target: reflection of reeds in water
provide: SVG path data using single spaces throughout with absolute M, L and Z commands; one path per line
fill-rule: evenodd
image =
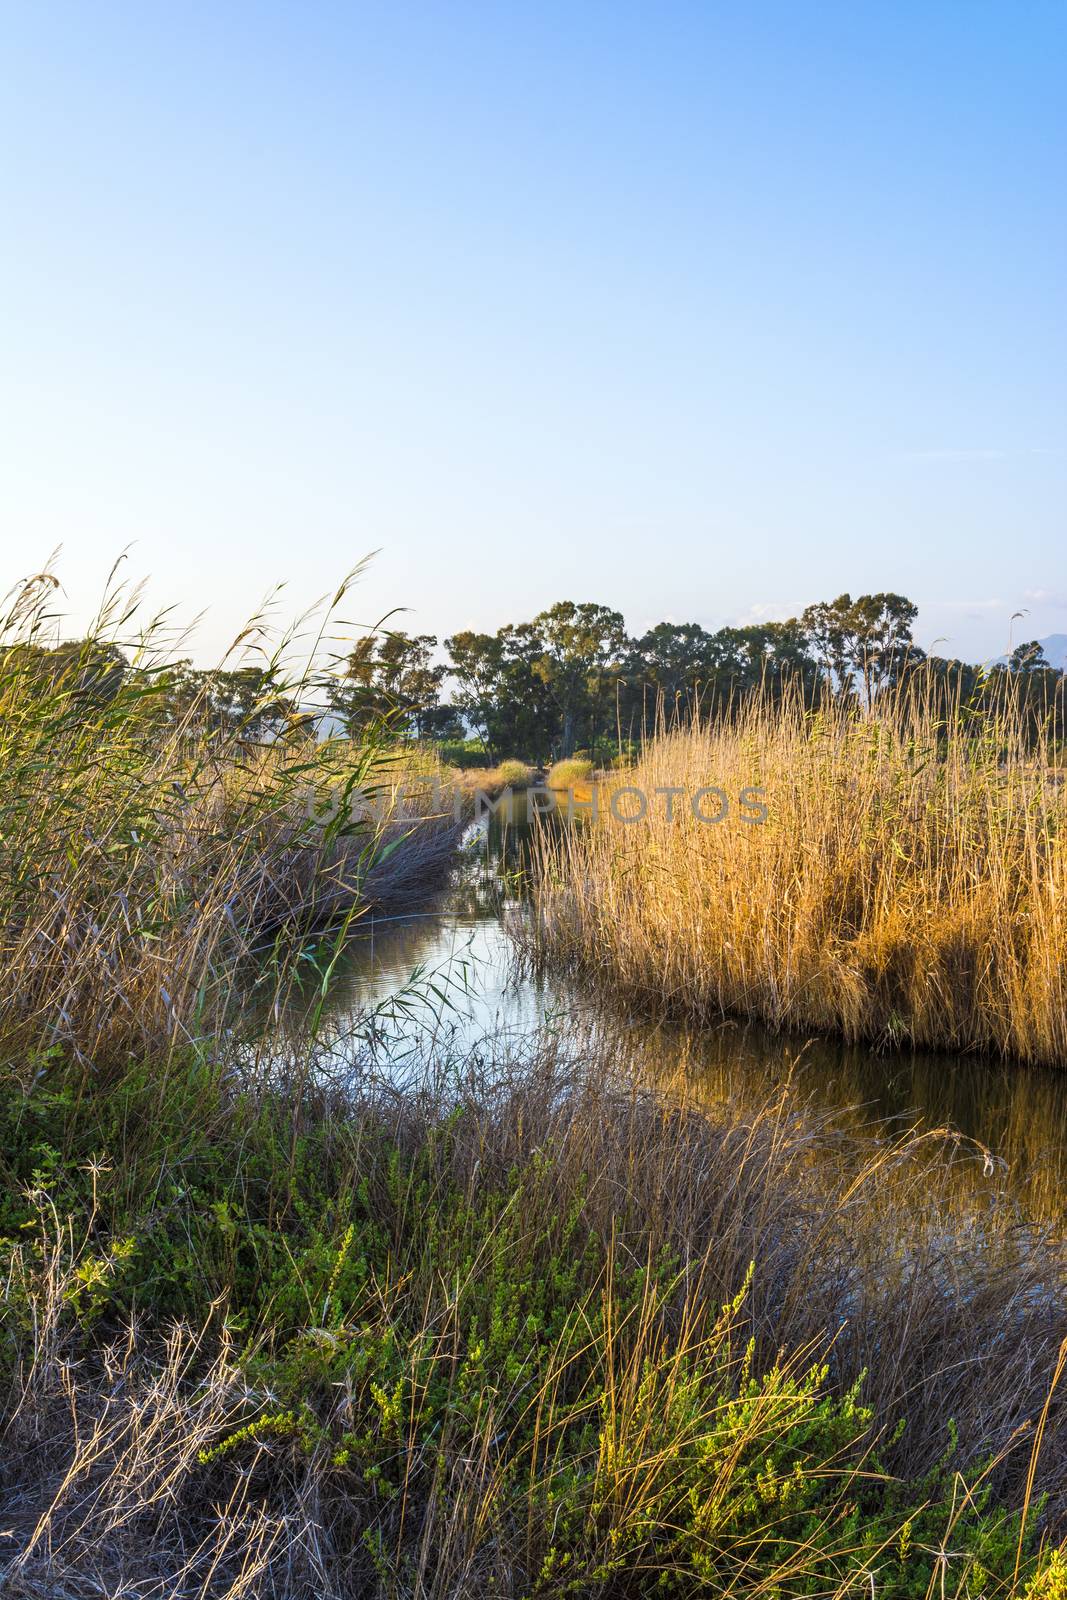
M 1063 1219 L 1067 1214 L 1067 1079 L 1049 1070 L 1019 1068 L 1002 1062 L 904 1051 L 879 1052 L 828 1038 L 814 1038 L 801 1047 L 758 1025 L 729 1022 L 710 1028 L 616 1016 L 602 1006 L 589 1026 L 613 1060 L 648 1084 L 709 1107 L 744 1096 L 772 1096 L 786 1085 L 836 1128 L 879 1139 L 941 1127 L 956 1131 L 977 1158 L 958 1169 L 959 1180 L 987 1195 L 1001 1195 L 1029 1216 Z
M 648 796 L 647 819 L 624 827 L 602 802 L 596 822 L 568 833 L 545 834 L 539 860 L 534 952 L 654 1011 L 707 1021 L 731 1013 L 758 1018 L 773 1026 L 954 1050 L 977 1049 L 1058 1066 L 1067 1058 L 1067 795 L 1052 771 L 1055 750 L 1031 739 L 1010 702 L 980 723 L 921 699 L 889 703 L 868 717 L 832 704 L 814 713 L 787 696 L 784 705 L 755 702 L 741 709 L 735 721 L 670 732 L 652 743 L 634 772 L 618 779 Z M 697 821 L 688 799 L 707 784 L 724 790 L 731 809 L 718 825 Z M 739 799 L 747 786 L 760 786 L 767 820 L 747 821 Z M 681 791 L 669 820 L 662 793 Z

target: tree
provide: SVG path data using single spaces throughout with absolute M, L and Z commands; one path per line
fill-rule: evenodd
M 933 655 L 928 657 L 917 650 L 906 662 L 893 686 L 897 692 L 895 698 L 900 708 L 910 713 L 918 723 L 930 722 L 937 731 L 938 739 L 944 739 L 951 727 L 971 723 L 982 714 L 986 685 L 986 676 L 982 668 L 956 659 Z
M 891 592 L 863 595 L 853 601 L 847 591 L 831 602 L 820 602 L 805 609 L 799 622 L 816 657 L 837 693 L 849 694 L 857 683 L 862 687 L 864 703 L 869 710 L 878 691 L 898 678 L 907 661 L 921 658 L 922 653 L 914 643 L 911 631 L 918 609 L 907 597 Z
M 17 672 L 25 682 L 40 688 L 42 693 L 66 695 L 72 707 L 81 706 L 98 708 L 111 702 L 118 696 L 129 669 L 128 659 L 120 647 L 113 643 L 92 639 L 64 641 L 53 647 L 45 647 L 33 642 L 22 642 L 9 646 L 0 654 L 4 671 Z
M 228 670 L 218 670 L 208 673 L 205 680 L 211 719 L 218 727 L 239 732 L 252 742 L 279 736 L 300 713 L 296 702 L 280 688 L 271 668 L 246 666 Z
M 455 682 L 454 703 L 482 738 L 491 758 L 495 760 L 494 736 L 495 713 L 501 696 L 504 672 L 505 649 L 501 634 L 493 635 L 465 630 L 445 639 L 445 647 L 450 657 L 450 672 Z
M 579 729 L 584 725 L 590 745 L 594 744 L 602 726 L 606 689 L 614 678 L 621 676 L 628 643 L 623 616 L 618 612 L 597 604 L 560 601 L 534 618 L 532 627 L 540 636 L 543 648 L 534 669 L 547 688 L 560 716 L 559 749 L 564 758 L 574 753 Z
M 347 732 L 355 737 L 366 727 L 386 720 L 395 730 L 423 738 L 428 734 L 438 712 L 441 685 L 447 669 L 443 664 L 432 664 L 432 653 L 438 642 L 434 635 L 411 636 L 399 630 L 380 635 L 368 634 L 357 641 L 348 656 L 343 677 L 331 690 L 330 707 L 344 718 Z
M 846 592 L 831 602 L 820 602 L 805 608 L 800 619 L 801 626 L 817 660 L 835 689 L 843 689 L 849 683 L 852 660 L 852 641 L 849 620 L 852 605 L 851 596 Z
M 896 681 L 907 660 L 921 658 L 923 652 L 913 643 L 912 627 L 917 616 L 917 607 L 903 595 L 887 592 L 858 597 L 850 612 L 852 664 L 863 684 L 865 705 L 870 709 L 876 691 Z
M 1011 654 L 1008 664 L 1009 671 L 1016 674 L 1052 670 L 1039 641 L 1034 640 L 1017 645 Z
M 544 653 L 544 642 L 534 624 L 528 623 L 503 626 L 495 635 L 464 631 L 445 640 L 450 656 L 450 671 L 455 683 L 453 702 L 483 739 L 491 761 L 506 755 L 522 754 L 540 761 L 548 755 L 555 741 L 558 718 L 538 665 Z
M 660 710 L 670 720 L 685 721 L 695 713 L 703 690 L 714 671 L 715 637 L 696 623 L 680 624 L 662 621 L 639 639 L 631 642 L 624 665 L 626 683 L 624 703 L 628 722 L 637 714 L 643 729 L 647 723 L 649 691 L 654 715 Z

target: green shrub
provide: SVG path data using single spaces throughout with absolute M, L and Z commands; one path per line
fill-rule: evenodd
M 550 768 L 547 778 L 547 783 L 550 788 L 565 789 L 590 782 L 594 769 L 592 761 L 586 758 L 574 757 L 558 761 Z
M 525 788 L 533 782 L 536 775 L 536 769 L 517 759 L 508 759 L 501 762 L 495 770 L 497 777 L 504 786 L 519 789 Z
M 489 755 L 482 741 L 476 737 L 463 740 L 440 741 L 434 747 L 442 763 L 447 766 L 463 769 L 485 765 Z

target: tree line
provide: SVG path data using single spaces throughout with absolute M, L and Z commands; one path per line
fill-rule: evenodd
M 748 696 L 799 693 L 813 706 L 825 694 L 848 697 L 868 711 L 888 693 L 921 693 L 946 715 L 992 707 L 1008 688 L 1036 729 L 1052 715 L 1062 727 L 1065 675 L 1051 668 L 1036 640 L 1018 645 L 1006 662 L 992 670 L 924 653 L 912 636 L 918 608 L 905 596 L 889 592 L 836 599 L 808 606 L 797 618 L 708 631 L 696 623 L 662 622 L 638 637 L 628 635 L 621 613 L 601 604 L 559 601 L 527 622 L 509 623 L 491 634 L 465 630 L 445 638 L 383 629 L 363 636 L 324 679 L 325 723 L 287 687 L 276 664 L 203 670 L 184 659 L 151 671 L 132 664 L 117 646 L 87 639 L 57 646 L 17 645 L 0 654 L 0 671 L 13 666 L 72 699 L 108 699 L 141 679 L 159 722 L 172 727 L 190 716 L 228 730 L 239 728 L 251 741 L 340 730 L 354 737 L 388 726 L 398 738 L 452 744 L 475 736 L 490 761 L 513 755 L 540 763 L 582 751 L 602 761 L 663 723 L 733 716 Z
M 368 721 L 385 717 L 412 737 L 448 741 L 475 732 L 491 761 L 512 755 L 539 762 L 583 751 L 601 760 L 659 724 L 731 715 L 754 692 L 775 697 L 788 689 L 813 704 L 825 693 L 850 697 L 867 710 L 893 690 L 909 689 L 972 708 L 993 703 L 1009 684 L 1036 723 L 1046 705 L 1062 706 L 1064 677 L 1048 665 L 1036 640 L 1018 645 L 1003 667 L 990 670 L 924 653 L 912 636 L 918 608 L 905 596 L 888 592 L 851 597 L 848 593 L 807 607 L 798 618 L 709 631 L 695 623 L 662 622 L 638 638 L 627 634 L 622 613 L 600 604 L 560 601 L 527 622 L 507 624 L 494 633 L 463 631 L 439 641 L 435 636 L 391 632 L 359 641 L 331 695 L 332 708 L 353 735 Z

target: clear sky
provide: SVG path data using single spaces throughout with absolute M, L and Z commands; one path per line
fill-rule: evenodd
M 708 625 L 784 614 L 844 590 L 900 589 L 921 604 L 920 640 L 975 659 L 1004 649 L 1012 610 L 1029 609 L 1014 638 L 1067 630 L 1067 7 L 1062 0 L 850 0 L 454 4 L 18 3 L 2 7 L 0 158 L 0 582 L 32 570 L 57 543 L 72 606 L 85 606 L 122 546 L 156 602 L 211 609 L 201 649 L 210 654 L 274 581 L 287 578 L 294 607 L 326 588 L 364 552 L 382 550 L 351 614 L 366 621 L 399 604 L 417 631 L 493 628 L 564 597 L 616 605 L 635 631 L 665 617 Z

